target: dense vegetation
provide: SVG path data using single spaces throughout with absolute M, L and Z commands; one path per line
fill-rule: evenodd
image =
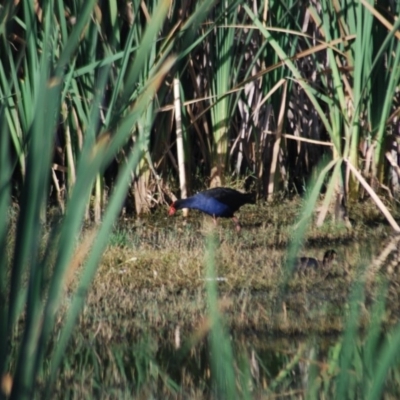
M 300 219 L 286 244 L 288 272 L 305 237 L 306 231 L 321 191 L 325 194 L 316 223 L 321 226 L 334 202 L 335 218 L 349 225 L 348 204 L 363 199 L 368 192 L 395 231 L 400 230 L 389 209 L 395 209 L 400 194 L 398 91 L 400 73 L 399 18 L 400 5 L 395 1 L 280 1 L 258 2 L 228 1 L 82 1 L 6 1 L 0 8 L 0 212 L 5 221 L 0 227 L 0 252 L 5 255 L 0 263 L 0 376 L 13 378 L 11 398 L 31 398 L 39 379 L 41 390 L 50 397 L 70 338 L 114 224 L 124 205 L 128 213 L 144 214 L 174 197 L 196 188 L 226 184 L 257 191 L 260 200 L 298 192 L 306 196 Z M 218 313 L 216 289 L 211 283 L 208 288 L 212 348 L 215 352 L 214 364 L 215 380 L 216 392 L 233 399 L 235 380 L 231 350 Z M 366 365 L 378 378 L 370 384 L 370 396 L 379 396 L 387 371 L 394 361 L 399 333 L 393 332 L 394 341 L 382 344 L 382 369 L 373 370 L 371 352 L 376 350 L 378 333 L 374 327 L 370 332 Z M 217 240 L 210 238 L 207 243 L 206 264 L 212 277 L 215 256 L 218 252 Z M 59 210 L 58 222 L 44 227 L 48 209 L 55 206 Z M 350 323 L 343 344 L 344 352 L 358 333 Z M 84 220 L 102 221 L 88 233 L 81 234 Z M 338 374 L 338 399 L 351 378 Z M 343 372 L 354 359 L 351 351 L 342 360 Z M 71 295 L 68 310 L 59 315 L 67 294 Z M 289 278 L 283 273 L 281 287 L 286 289 Z M 78 278 L 71 287 L 75 271 L 82 264 Z M 11 213 L 19 205 L 15 223 Z M 355 299 L 350 312 L 358 313 Z M 3 386 L 1 396 L 8 394 Z
M 399 59 L 397 25 L 393 25 L 398 6 L 396 2 L 381 1 L 374 8 L 366 1 L 338 4 L 329 1 L 296 3 L 278 1 L 248 4 L 215 2 L 151 2 L 147 3 L 123 1 L 81 3 L 77 1 L 59 1 L 54 4 L 21 2 L 17 7 L 10 3 L 3 8 L 1 76 L 4 124 L 12 152 L 14 192 L 19 196 L 26 175 L 30 140 L 38 116 L 37 103 L 46 116 L 50 131 L 45 144 L 53 149 L 50 180 L 52 198 L 63 210 L 75 184 L 80 157 L 85 157 L 85 143 L 111 140 L 125 121 L 127 134 L 106 158 L 93 184 L 93 217 L 98 220 L 119 171 L 126 163 L 137 140 L 142 137 L 141 150 L 144 154 L 132 172 L 129 203 L 138 213 L 145 212 L 171 195 L 168 188 L 180 174 L 181 184 L 187 189 L 224 183 L 229 175 L 256 187 L 261 197 L 265 198 L 281 190 L 302 192 L 314 167 L 320 162 L 324 154 L 334 162 L 330 167 L 333 185 L 346 196 L 346 188 L 358 198 L 361 188 L 345 172 L 344 161 L 362 172 L 374 189 L 388 191 L 397 198 L 399 190 L 398 145 L 398 103 Z M 61 84 L 53 112 L 44 108 L 40 73 L 54 78 L 51 85 Z M 148 98 L 136 117 L 133 109 L 151 80 L 157 93 Z M 163 77 L 154 80 L 159 70 Z

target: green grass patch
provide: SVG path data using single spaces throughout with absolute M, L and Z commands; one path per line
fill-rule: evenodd
M 280 286 L 283 281 L 287 247 L 298 207 L 298 201 L 285 201 L 278 204 L 244 207 L 241 216 L 243 229 L 238 235 L 230 221 L 222 221 L 215 227 L 210 218 L 193 212 L 186 220 L 181 216 L 166 219 L 164 211 L 145 219 L 121 222 L 115 227 L 64 359 L 54 393 L 69 393 L 69 397 L 128 398 L 134 394 L 141 398 L 158 397 L 173 398 L 186 397 L 202 399 L 215 396 L 210 372 L 212 368 L 208 338 L 212 328 L 206 291 L 207 281 L 204 259 L 207 238 L 211 232 L 215 240 L 215 282 L 218 294 L 217 306 L 223 325 L 227 330 L 232 348 L 236 382 L 243 396 L 267 398 L 272 395 L 287 394 L 290 399 L 313 388 L 303 382 L 307 370 L 316 374 L 314 384 L 320 382 L 316 393 L 323 393 L 326 379 L 334 379 L 337 375 L 333 354 L 340 345 L 351 312 L 353 287 L 362 279 L 372 256 L 378 254 L 391 232 L 383 223 L 377 227 L 374 209 L 366 204 L 355 213 L 367 211 L 363 220 L 354 221 L 352 230 L 336 227 L 328 221 L 322 228 L 309 227 L 301 254 L 321 259 L 326 248 L 335 248 L 339 257 L 330 269 L 310 274 L 293 274 L 283 295 Z M 383 263 L 374 280 L 365 284 L 362 297 L 357 301 L 357 347 L 363 352 L 365 332 L 369 332 L 372 321 L 388 330 L 398 322 L 399 266 L 388 269 L 388 263 Z M 382 311 L 377 322 L 373 310 L 381 292 L 379 282 L 389 282 Z M 394 254 L 387 259 L 393 264 Z M 393 384 L 390 378 L 385 388 Z M 336 391 L 332 384 L 328 391 Z

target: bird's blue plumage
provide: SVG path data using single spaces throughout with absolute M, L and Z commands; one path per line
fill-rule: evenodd
M 170 212 L 171 216 L 176 210 L 184 208 L 195 209 L 199 210 L 214 217 L 230 218 L 234 217 L 234 213 L 243 205 L 247 203 L 255 204 L 255 198 L 253 194 L 242 193 L 230 188 L 217 187 L 217 188 L 210 189 L 199 193 L 186 199 L 177 200 L 171 205 Z
M 179 208 L 187 208 L 196 209 L 201 211 L 212 216 L 228 218 L 233 216 L 233 211 L 229 205 L 225 204 L 213 197 L 207 196 L 200 193 L 194 196 L 180 201 Z

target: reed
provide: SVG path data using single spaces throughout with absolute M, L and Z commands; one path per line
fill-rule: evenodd
M 399 228 L 388 206 L 380 199 L 388 190 L 394 205 L 400 192 L 397 126 L 397 93 L 400 77 L 398 36 L 400 4 L 362 0 L 357 2 L 307 1 L 302 8 L 294 1 L 245 2 L 185 1 L 160 0 L 132 2 L 81 0 L 35 2 L 23 0 L 0 6 L 0 215 L 8 216 L 14 198 L 20 207 L 15 230 L 6 217 L 0 228 L 0 252 L 11 255 L 0 259 L 0 376 L 13 384 L 8 394 L 3 391 L 0 396 L 21 399 L 37 396 L 37 382 L 50 398 L 72 334 L 111 231 L 125 201 L 132 202 L 138 215 L 167 202 L 182 165 L 175 153 L 176 129 L 173 116 L 173 77 L 179 77 L 182 121 L 181 147 L 187 160 L 188 184 L 199 187 L 223 183 L 229 176 L 257 187 L 261 197 L 271 198 L 281 191 L 303 191 L 306 197 L 288 247 L 287 268 L 279 284 L 279 296 L 286 294 L 293 263 L 302 244 L 321 192 L 326 191 L 317 224 L 322 225 L 333 199 L 347 210 L 347 202 L 369 193 L 396 232 Z M 328 361 L 329 369 L 321 382 L 310 368 L 309 399 L 319 395 L 379 398 L 387 375 L 398 360 L 399 328 L 391 330 L 381 347 L 377 342 L 384 292 L 382 288 L 365 343 L 361 343 L 356 322 L 361 312 L 357 304 L 363 299 L 363 284 L 354 289 L 345 336 L 334 347 Z M 209 283 L 208 294 L 214 389 L 217 397 L 235 398 L 239 389 L 247 398 L 252 395 L 244 383 L 258 363 L 236 360 L 221 316 L 217 286 Z M 50 227 L 49 238 L 43 246 L 48 208 L 55 203 L 59 208 L 59 222 Z M 301 348 L 271 385 L 270 395 L 283 382 L 299 359 Z M 208 242 L 207 264 L 211 280 L 218 247 L 215 238 Z M 97 223 L 88 240 L 81 240 L 84 221 L 90 219 Z M 235 374 L 235 363 L 242 366 L 240 380 Z M 61 312 L 61 305 L 68 296 L 69 308 Z M 79 277 L 75 287 L 69 286 L 75 274 Z M 8 342 L 19 344 L 10 350 Z
M 0 179 L 2 186 L 0 206 L 2 214 L 7 216 L 11 195 L 13 165 L 15 162 L 7 151 L 9 140 L 13 140 L 16 160 L 25 159 L 19 163 L 22 176 L 19 215 L 14 241 L 14 254 L 10 266 L 6 256 L 1 263 L 2 284 L 0 289 L 2 324 L 0 341 L 1 349 L 0 373 L 3 378 L 12 367 L 13 383 L 10 398 L 33 398 L 38 379 L 44 381 L 46 397 L 51 397 L 53 385 L 68 342 L 115 220 L 119 214 L 130 184 L 131 171 L 135 170 L 149 146 L 149 130 L 155 115 L 153 104 L 157 92 L 177 59 L 168 53 L 156 59 L 154 46 L 170 6 L 170 1 L 154 2 L 151 12 L 151 24 L 143 23 L 140 36 L 131 35 L 123 46 L 116 31 L 108 42 L 99 43 L 101 14 L 95 1 L 73 2 L 68 7 L 61 2 L 44 2 L 35 9 L 31 1 L 23 1 L 18 8 L 2 8 L 4 19 L 16 12 L 13 22 L 19 25 L 23 42 L 20 60 L 13 57 L 13 49 L 6 39 L 2 43 L 8 57 L 2 57 L 1 74 L 2 96 L 6 99 L 1 108 L 3 126 Z M 73 121 L 66 134 L 74 133 L 74 147 L 71 140 L 67 140 L 69 171 L 76 170 L 76 176 L 69 180 L 69 189 L 61 222 L 53 228 L 44 253 L 40 249 L 43 234 L 42 215 L 48 204 L 54 144 L 59 138 L 59 116 L 66 103 L 68 112 L 64 112 L 65 125 Z M 101 223 L 95 236 L 81 248 L 76 250 L 92 188 L 95 188 L 95 210 L 98 215 L 101 193 L 100 179 L 109 164 L 132 137 L 132 126 L 145 126 L 138 130 L 115 180 Z M 77 267 L 75 252 L 82 254 L 79 283 L 71 295 L 71 305 L 65 313 L 60 313 L 60 305 L 66 296 L 68 284 Z M 116 73 L 111 66 L 116 60 L 110 49 L 120 44 L 119 56 L 121 63 Z M 8 245 L 9 224 L 5 223 L 1 232 L 0 243 L 3 248 Z M 18 356 L 11 354 L 7 342 L 19 340 Z M 56 342 L 54 338 L 57 317 L 63 319 L 63 327 Z M 107 15 L 116 23 L 116 2 L 110 1 L 111 13 Z M 21 337 L 15 337 L 16 325 L 22 321 L 24 329 Z M 107 94 L 112 97 L 105 113 L 103 106 Z M 51 365 L 48 374 L 43 374 L 43 363 Z M 101 64 L 91 61 L 97 59 L 101 53 Z M 191 20 L 196 23 L 196 12 Z M 206 1 L 200 9 L 208 6 Z

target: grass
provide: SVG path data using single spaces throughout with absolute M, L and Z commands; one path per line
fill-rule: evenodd
M 287 247 L 299 201 L 287 201 L 279 204 L 262 206 L 257 208 L 250 206 L 244 207 L 242 213 L 243 232 L 237 235 L 230 220 L 220 222 L 215 229 L 211 218 L 201 216 L 197 213 L 191 214 L 187 220 L 180 216 L 170 218 L 158 213 L 139 223 L 126 221 L 115 230 L 101 264 L 95 283 L 106 282 L 118 291 L 126 287 L 130 290 L 159 290 L 174 293 L 203 290 L 205 279 L 203 256 L 205 249 L 206 235 L 211 231 L 215 231 L 218 243 L 216 258 L 216 275 L 224 279 L 220 284 L 220 288 L 223 292 L 254 291 L 269 291 L 272 295 L 276 294 L 282 277 Z M 390 235 L 390 229 L 381 223 L 377 229 L 376 224 L 380 222 L 380 216 L 368 202 L 361 207 L 364 211 L 370 209 L 369 218 L 357 223 L 351 231 L 328 222 L 321 228 L 311 227 L 307 233 L 306 248 L 300 253 L 321 259 L 326 248 L 335 248 L 339 254 L 339 259 L 330 272 L 339 283 L 353 279 L 360 259 L 377 252 L 383 240 Z M 290 283 L 290 288 L 297 289 L 307 285 L 324 285 L 324 275 L 318 276 L 296 276 Z M 368 247 L 370 254 L 363 254 Z M 278 219 L 285 214 L 286 220 Z
M 302 370 L 316 368 L 320 380 L 335 378 L 337 371 L 332 373 L 332 356 L 341 342 L 352 307 L 352 295 L 372 257 L 379 253 L 391 232 L 374 205 L 368 201 L 352 208 L 353 230 L 338 226 L 328 221 L 320 228 L 309 225 L 301 254 L 321 259 L 326 248 L 335 248 L 339 258 L 329 271 L 312 274 L 293 274 L 287 285 L 286 290 L 282 290 L 287 249 L 301 201 L 279 199 L 271 204 L 242 207 L 240 215 L 243 227 L 241 233 L 237 235 L 231 220 L 221 220 L 216 228 L 210 218 L 193 211 L 186 220 L 180 215 L 167 218 L 164 208 L 144 219 L 120 220 L 114 227 L 86 302 L 61 365 L 53 395 L 71 398 L 93 397 L 110 398 L 128 398 L 133 395 L 139 398 L 200 398 L 219 397 L 213 392 L 209 337 L 211 324 L 204 257 L 209 235 L 215 236 L 215 275 L 222 279 L 216 282 L 218 292 L 217 309 L 230 336 L 223 342 L 231 345 L 236 378 L 241 391 L 252 382 L 247 394 L 240 392 L 242 397 L 259 398 L 285 394 L 290 398 L 309 390 L 302 383 Z M 389 262 L 384 265 L 365 286 L 357 317 L 357 324 L 360 334 L 356 336 L 360 349 L 364 348 L 363 338 L 370 330 L 372 321 L 389 331 L 398 320 L 399 266 L 389 269 Z M 82 249 L 94 231 L 89 227 L 84 229 L 74 259 L 77 264 L 85 261 Z M 389 281 L 383 310 L 376 322 L 374 313 L 382 282 Z M 58 318 L 54 340 L 63 324 L 63 316 L 71 304 L 67 295 Z M 70 280 L 71 294 L 80 275 L 80 267 L 76 265 Z M 25 322 L 21 319 L 14 340 L 18 341 Z M 390 254 L 390 260 L 395 260 L 396 254 Z M 385 390 L 392 384 L 390 378 Z M 46 365 L 43 370 L 45 382 Z

